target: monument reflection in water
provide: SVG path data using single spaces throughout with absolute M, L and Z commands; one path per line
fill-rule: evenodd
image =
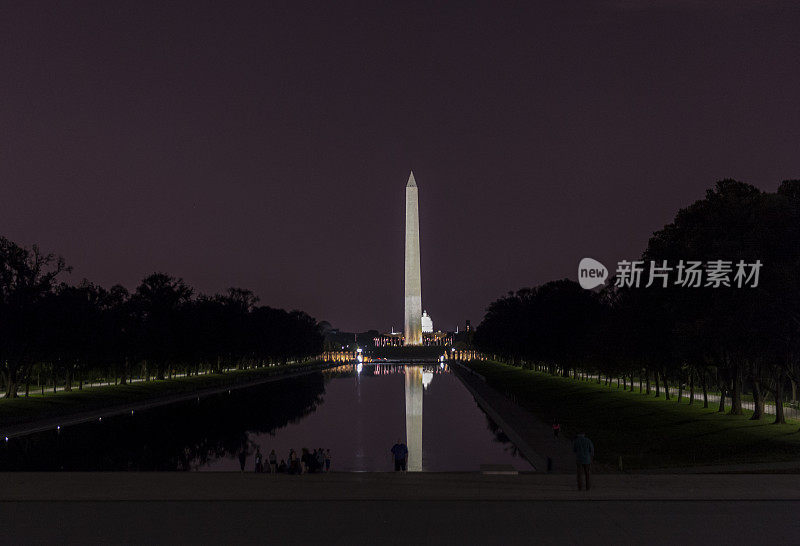
M 477 471 L 481 464 L 510 464 L 523 471 L 532 469 L 498 427 L 483 413 L 457 377 L 444 365 L 421 366 L 385 364 L 366 364 L 360 367 L 350 365 L 253 387 L 87 423 L 10 439 L 0 445 L 0 470 L 172 470 L 239 471 L 238 455 L 244 447 L 247 453 L 246 471 L 253 472 L 255 454 L 259 449 L 264 457 L 274 448 L 279 460 L 287 458 L 289 449 L 331 449 L 334 471 L 393 471 L 390 448 L 403 435 L 409 448 L 409 471 Z
M 407 467 L 408 471 L 422 471 L 422 466 L 423 396 L 424 387 L 423 382 L 423 368 L 419 366 L 405 366 L 405 408 L 407 445 L 409 452 Z
M 478 406 L 470 393 L 446 364 L 411 365 L 383 363 L 365 363 L 361 365 L 344 365 L 324 372 L 325 390 L 322 401 L 312 412 L 269 433 L 253 431 L 247 438 L 252 446 L 259 446 L 263 454 L 275 449 L 279 460 L 285 458 L 290 448 L 297 450 L 303 447 L 331 449 L 333 471 L 384 472 L 393 470 L 391 447 L 398 439 L 404 440 L 409 448 L 408 469 L 412 471 L 477 471 L 482 464 L 507 464 L 521 470 L 533 470 L 528 462 L 518 454 L 515 447 Z M 208 463 L 201 470 L 234 470 L 239 467 L 235 457 L 225 457 Z

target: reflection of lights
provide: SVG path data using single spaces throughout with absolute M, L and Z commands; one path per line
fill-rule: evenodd
M 363 362 L 363 358 L 362 355 L 359 354 L 357 357 L 357 359 L 359 363 Z
M 444 367 L 444 363 L 440 363 L 440 369 L 442 369 L 443 371 Z
M 428 386 L 432 381 L 433 377 L 433 373 L 431 372 L 423 372 L 422 375 L 422 383 L 424 388 L 427 388 Z
M 363 366 L 361 363 L 358 363 L 356 369 L 357 373 L 360 374 L 362 372 Z

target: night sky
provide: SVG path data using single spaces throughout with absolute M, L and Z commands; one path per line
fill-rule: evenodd
M 268 306 L 302 309 L 345 330 L 402 328 L 404 185 L 413 168 L 420 192 L 423 305 L 438 328 L 452 329 L 466 319 L 479 322 L 488 303 L 508 291 L 576 274 L 578 260 L 590 255 L 612 268 L 617 260 L 639 256 L 651 234 L 719 179 L 733 177 L 773 191 L 781 180 L 800 176 L 800 3 L 773 1 L 570 1 L 474 4 L 386 3 L 150 2 L 0 2 L 0 233 L 16 242 L 58 252 L 74 267 L 70 282 L 86 278 L 107 286 L 120 282 L 132 290 L 144 275 L 163 270 L 210 294 L 236 285 L 253 289 Z

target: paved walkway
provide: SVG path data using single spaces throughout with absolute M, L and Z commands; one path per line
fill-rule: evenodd
M 669 544 L 725 544 L 795 543 L 800 529 L 796 515 L 800 507 L 800 476 L 656 476 L 600 475 L 589 493 L 574 490 L 572 476 L 533 474 L 513 476 L 485 476 L 475 473 L 453 474 L 339 474 L 273 477 L 266 475 L 230 473 L 0 473 L 0 515 L 5 539 L 16 544 L 253 544 L 257 543 L 349 545 L 360 544 Z
M 52 386 L 29 385 L 29 393 L 32 395 L 37 395 L 41 393 L 48 394 L 56 392 L 64 392 L 67 390 L 65 385 L 57 386 L 54 390 Z M 100 380 L 96 381 L 90 380 L 83 381 L 82 389 L 89 389 L 93 388 L 119 385 L 118 381 L 112 382 L 109 380 Z M 141 383 L 151 380 L 140 377 L 130 377 L 126 380 L 128 384 Z M 26 398 L 25 385 L 20 385 L 17 392 L 19 398 Z M 196 376 L 214 375 L 217 372 L 207 371 L 199 371 L 191 375 Z M 168 379 L 173 379 L 187 377 L 187 373 L 173 373 Z M 241 370 L 237 367 L 231 367 L 227 368 L 222 368 L 222 372 L 231 372 Z M 76 384 L 78 381 L 73 379 L 72 392 L 79 390 Z M 294 364 L 296 361 L 289 361 L 288 364 Z
M 479 405 L 503 431 L 538 472 L 549 472 L 575 473 L 575 457 L 572 451 L 572 442 L 563 436 L 557 439 L 554 438 L 551 424 L 545 423 L 507 397 L 488 385 L 480 375 L 458 363 L 451 368 L 471 393 Z
M 796 516 L 800 502 L 706 501 L 591 501 L 585 502 L 529 501 L 506 502 L 488 501 L 360 501 L 338 502 L 310 500 L 299 502 L 271 501 L 113 502 L 24 502 L 0 503 L 4 536 L 13 544 L 60 544 L 85 546 L 95 544 L 190 544 L 259 544 L 348 546 L 361 545 L 508 545 L 606 544 L 623 545 L 796 544 L 799 529 Z
M 550 500 L 573 501 L 722 500 L 761 500 L 800 501 L 800 474 L 763 474 L 751 475 L 729 474 L 681 475 L 647 474 L 602 474 L 594 476 L 592 491 L 577 491 L 574 475 L 529 473 L 514 475 L 483 475 L 479 473 L 333 473 L 296 476 L 231 472 L 65 472 L 53 473 L 0 473 L 0 501 L 216 501 L 305 501 L 309 500 L 350 501 L 388 500 L 403 501 L 533 501 Z

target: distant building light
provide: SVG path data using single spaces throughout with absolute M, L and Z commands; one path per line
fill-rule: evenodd
M 424 310 L 421 319 L 421 325 L 423 333 L 433 333 L 433 323 L 432 318 Z

